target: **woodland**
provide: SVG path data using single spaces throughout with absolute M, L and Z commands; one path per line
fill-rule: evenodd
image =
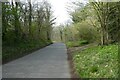
M 3 63 L 5 63 L 31 53 L 31 52 L 44 47 L 55 42 L 62 42 L 66 44 L 68 50 L 72 48 L 80 47 L 91 44 L 95 44 L 86 49 L 85 50 L 72 52 L 72 59 L 74 66 L 75 72 L 79 77 L 86 78 L 117 78 L 118 76 L 118 72 L 119 62 L 118 55 L 119 57 L 118 50 L 119 39 L 120 29 L 120 2 L 89 2 L 85 4 L 82 3 L 78 1 L 79 2 L 75 2 L 71 3 L 76 6 L 74 7 L 69 5 L 68 12 L 68 13 L 71 17 L 72 23 L 67 22 L 66 24 L 62 24 L 54 28 L 56 17 L 54 17 L 53 12 L 51 8 L 51 4 L 48 2 L 44 0 L 38 3 L 39 2 L 33 3 L 30 2 L 32 1 L 22 2 L 16 2 L 13 0 L 10 2 L 2 2 L 2 57 Z M 72 11 L 70 10 L 72 7 Z

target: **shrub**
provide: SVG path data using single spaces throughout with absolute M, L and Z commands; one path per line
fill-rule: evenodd
M 79 37 L 79 39 L 83 40 L 87 40 L 89 42 L 93 42 L 98 40 L 99 39 L 99 35 L 98 32 L 95 27 L 92 26 L 85 21 L 81 22 L 83 23 L 79 23 L 75 24 L 75 26 L 77 29 L 78 33 L 77 33 Z
M 85 45 L 83 44 L 88 44 L 89 42 L 87 40 L 84 40 L 80 41 L 81 46 L 82 44 Z
M 83 40 L 79 41 L 70 41 L 66 43 L 66 44 L 68 48 L 71 47 L 77 47 L 85 45 L 89 43 L 87 40 Z

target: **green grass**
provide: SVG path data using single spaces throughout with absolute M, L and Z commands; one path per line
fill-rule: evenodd
M 73 59 L 76 71 L 79 75 L 79 77 L 84 78 L 117 78 L 118 76 L 118 45 L 108 45 L 110 46 L 105 46 L 102 48 L 101 46 L 93 47 L 87 49 L 81 52 L 77 53 L 75 53 L 75 56 L 74 54 Z
M 34 51 L 47 45 L 51 43 L 51 41 L 41 41 L 43 40 L 39 41 L 34 41 L 36 40 L 32 41 L 32 40 L 28 42 L 20 42 L 19 44 L 11 45 L 3 45 L 2 48 L 2 55 L 3 63 L 6 63 L 7 62 L 15 59 L 21 57 L 30 53 L 33 51 Z
M 68 48 L 73 47 L 77 47 L 88 44 L 89 42 L 85 40 L 80 40 L 82 41 L 70 41 L 66 43 L 66 44 Z

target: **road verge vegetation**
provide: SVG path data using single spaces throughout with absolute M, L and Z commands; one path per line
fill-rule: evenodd
M 82 40 L 80 41 L 68 41 L 66 44 L 66 45 L 68 48 L 73 47 L 79 47 L 90 43 L 86 40 Z
M 11 45 L 13 46 L 9 45 L 11 46 L 6 45 L 5 47 L 5 44 L 2 48 L 2 60 L 3 64 L 13 60 L 21 57 L 31 53 L 32 52 L 42 48 L 48 45 L 52 44 L 52 42 L 51 41 L 47 41 L 47 42 L 42 40 L 40 41 L 36 41 L 22 42 L 17 44 Z
M 100 47 L 102 46 L 93 47 L 86 49 L 80 52 L 75 52 L 72 59 L 73 59 L 74 66 L 75 70 L 79 77 L 84 78 L 118 78 L 118 45 L 114 44 L 107 46 Z

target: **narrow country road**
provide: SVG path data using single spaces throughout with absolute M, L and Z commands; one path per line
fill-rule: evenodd
M 37 51 L 33 52 L 33 53 L 18 59 L 3 65 L 2 68 L 2 74 L 3 78 L 70 78 L 70 74 L 69 65 L 67 59 L 67 50 L 65 44 L 61 43 L 55 43 L 51 45 Z

